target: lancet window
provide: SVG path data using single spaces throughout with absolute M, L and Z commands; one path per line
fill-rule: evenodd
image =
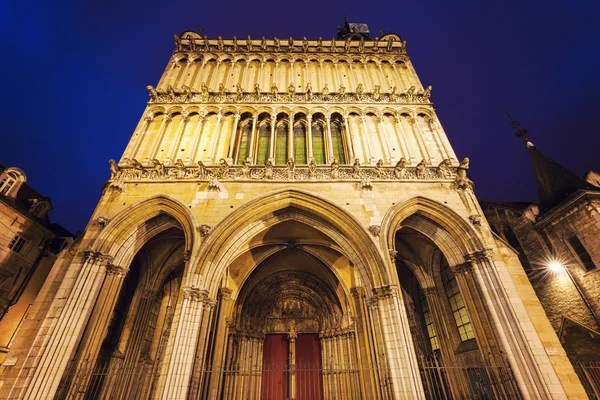
M 314 159 L 317 164 L 325 164 L 326 159 L 325 155 L 324 124 L 323 119 L 318 119 L 314 121 L 311 128 L 312 132 L 312 150 Z
M 270 124 L 265 119 L 259 123 L 258 130 L 258 142 L 257 151 L 256 164 L 265 164 L 269 157 L 270 139 Z
M 306 128 L 305 121 L 303 120 L 295 123 L 294 128 L 294 152 L 295 162 L 298 164 L 307 164 L 307 158 L 306 135 Z
M 286 164 L 288 157 L 288 121 L 282 121 L 277 124 L 276 130 L 276 138 L 275 143 L 276 147 L 275 156 L 275 164 Z
M 450 271 L 447 261 L 444 259 L 440 273 L 443 285 L 459 334 L 462 341 L 466 341 L 475 338 L 472 325 L 470 321 L 464 301 L 459 289 L 456 279 Z
M 341 118 L 332 118 L 331 123 L 330 121 L 331 136 L 333 155 L 339 162 L 343 164 L 346 163 L 342 133 Z
M 252 131 L 252 122 L 251 118 L 246 118 L 248 119 L 243 120 L 240 126 L 239 148 L 238 152 L 237 163 L 240 164 L 248 158 L 250 154 L 250 146 Z

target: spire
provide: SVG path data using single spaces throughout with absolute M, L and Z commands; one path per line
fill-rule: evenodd
M 589 190 L 600 191 L 600 188 L 589 183 L 582 178 L 542 152 L 531 142 L 527 136 L 527 130 L 521 127 L 519 121 L 511 117 L 510 114 L 506 113 L 511 120 L 511 126 L 515 131 L 516 136 L 522 139 L 526 144 L 531 156 L 538 194 L 540 207 L 541 212 L 546 212 L 553 208 L 566 199 L 578 190 Z

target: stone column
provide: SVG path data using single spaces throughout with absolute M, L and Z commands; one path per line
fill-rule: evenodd
M 252 162 L 256 162 L 256 152 L 254 151 L 255 143 L 257 142 L 256 137 L 256 128 L 257 120 L 258 116 L 256 114 L 253 118 L 251 133 L 250 143 L 249 156 L 252 160 Z
M 347 113 L 344 117 L 344 123 L 346 140 L 348 151 L 349 160 L 347 160 L 346 164 L 352 164 L 355 158 L 354 149 L 352 138 L 349 127 L 348 120 L 349 115 Z
M 269 158 L 272 162 L 274 160 L 275 148 L 275 134 L 276 116 L 271 116 L 271 130 L 269 146 Z
M 331 163 L 334 157 L 333 149 L 331 132 L 330 121 L 331 118 L 329 114 L 326 115 L 327 130 L 326 134 L 327 138 L 327 158 L 326 163 L 329 164 Z
M 211 142 L 208 156 L 207 161 L 211 162 L 211 163 L 215 164 L 216 162 L 215 157 L 216 159 L 216 151 L 219 140 L 220 132 L 220 126 L 223 116 L 220 112 L 217 116 L 217 122 L 215 126 L 215 128 L 213 132 L 213 137 L 211 138 Z
M 189 117 L 186 115 L 182 114 L 181 119 L 181 121 L 175 136 L 174 147 L 171 153 L 170 158 L 173 162 L 177 159 L 178 151 L 182 137 L 183 134 L 185 130 Z
M 200 398 L 202 388 L 206 380 L 207 372 L 210 368 L 206 361 L 210 331 L 212 327 L 214 306 L 215 306 L 215 302 L 211 301 L 204 303 L 204 310 L 200 324 L 200 333 L 198 337 L 194 362 L 194 371 L 192 379 L 189 398 Z
M 297 337 L 297 333 L 295 332 L 288 333 L 289 345 L 288 367 L 289 371 L 289 400 L 296 400 L 296 355 L 295 344 Z
M 165 115 L 161 124 L 158 130 L 157 138 L 156 138 L 148 157 L 150 160 L 158 158 L 158 151 L 161 144 L 162 144 L 164 135 L 168 126 L 172 119 L 170 115 Z
M 370 146 L 370 140 L 368 130 L 366 124 L 366 117 L 363 115 L 360 116 L 361 119 L 363 130 L 361 135 L 365 144 L 365 145 L 364 149 L 367 155 L 368 162 L 371 164 L 373 163 L 374 158 L 373 158 Z
M 405 138 L 406 133 L 403 128 L 401 118 L 403 117 L 400 115 L 396 115 L 395 118 L 396 119 L 396 123 L 398 126 L 399 132 L 398 139 L 402 154 L 409 163 L 412 163 L 408 145 L 406 141 L 406 136 Z
M 313 154 L 312 135 L 312 115 L 308 113 L 307 118 L 307 122 L 308 128 L 307 126 L 308 138 L 308 164 L 314 158 Z
M 141 132 L 138 133 L 138 137 L 135 142 L 132 146 L 130 150 L 125 152 L 123 158 L 137 158 L 137 153 L 141 144 L 144 139 L 151 124 L 154 119 L 154 115 L 148 112 L 143 118 L 145 122 L 144 126 Z
M 287 158 L 294 158 L 294 136 L 293 132 L 294 122 L 294 117 L 293 113 L 289 113 L 289 122 L 288 141 L 288 145 Z
M 106 273 L 106 265 L 112 261 L 112 257 L 96 251 L 84 251 L 81 256 L 79 264 L 73 263 L 58 292 L 67 294 L 67 299 L 56 297 L 50 309 L 49 315 L 54 313 L 57 317 L 55 325 L 51 328 L 52 332 L 32 373 L 24 398 L 31 399 L 53 398 L 69 361 L 76 349 L 80 338 L 88 320 Z
M 457 158 L 439 122 L 434 118 L 430 118 L 429 121 L 430 126 L 435 135 L 440 142 L 445 152 L 445 158 L 457 159 Z
M 228 318 L 230 318 L 233 303 L 231 297 L 232 290 L 224 287 L 219 289 L 219 298 L 217 308 L 217 314 L 215 319 L 216 325 L 215 325 L 213 346 L 212 351 L 213 356 L 211 365 L 213 372 L 210 377 L 210 381 L 208 385 L 208 393 L 205 398 L 213 399 L 217 398 L 220 390 L 223 378 L 221 372 L 224 366 L 223 362 L 227 344 Z
M 124 279 L 128 269 L 110 264 L 106 264 L 106 274 L 96 301 L 85 332 L 79 346 L 79 353 L 75 358 L 76 366 L 74 370 L 78 371 L 84 369 L 90 370 L 96 368 L 96 362 L 100 348 L 105 338 Z M 74 379 L 70 384 L 69 395 L 75 397 L 86 392 L 90 376 L 86 376 L 83 380 Z
M 356 333 L 355 338 L 357 350 L 356 353 L 358 364 L 361 368 L 359 370 L 359 379 L 361 387 L 361 398 L 366 398 L 371 399 L 376 398 L 377 377 L 374 365 L 375 365 L 374 354 L 372 346 L 372 333 L 369 328 L 368 319 L 368 311 L 365 303 L 366 297 L 366 292 L 364 287 L 353 287 L 351 292 L 354 302 L 357 315 L 356 320 Z M 367 366 L 367 371 L 363 368 Z
M 379 123 L 382 129 L 381 128 L 383 135 L 383 143 L 385 148 L 385 152 L 384 157 L 386 156 L 388 160 L 383 160 L 386 161 L 390 162 L 392 161 L 391 150 L 389 143 L 388 137 L 388 133 L 384 122 L 383 115 L 380 115 L 376 117 L 379 119 Z
M 198 125 L 193 135 L 194 136 L 192 148 L 190 154 L 190 160 L 193 164 L 194 163 L 199 160 L 197 158 L 197 153 L 198 147 L 200 143 L 202 132 L 205 120 L 205 116 L 199 115 L 198 120 Z
M 426 160 L 431 160 L 431 156 L 429 153 L 427 146 L 425 142 L 423 133 L 420 129 L 418 124 L 415 119 L 411 118 L 408 121 L 414 133 L 416 140 L 421 152 L 422 158 Z
M 231 164 L 233 163 L 233 157 L 236 146 L 238 125 L 239 123 L 240 118 L 240 114 L 236 114 L 232 131 L 230 135 L 228 156 L 227 161 L 227 162 Z

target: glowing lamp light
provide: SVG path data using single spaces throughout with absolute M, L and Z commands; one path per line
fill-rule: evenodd
M 560 272 L 564 270 L 564 267 L 560 262 L 556 261 L 551 261 L 548 265 L 549 269 L 554 272 Z

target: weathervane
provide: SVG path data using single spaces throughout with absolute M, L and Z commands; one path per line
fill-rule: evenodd
M 521 127 L 520 121 L 516 120 L 518 119 L 513 119 L 513 118 L 506 110 L 505 113 L 507 116 L 511 121 L 511 126 L 515 131 L 515 135 L 520 138 L 526 143 L 527 147 L 529 147 L 533 146 L 533 144 L 529 139 L 527 136 L 527 131 L 526 129 Z

